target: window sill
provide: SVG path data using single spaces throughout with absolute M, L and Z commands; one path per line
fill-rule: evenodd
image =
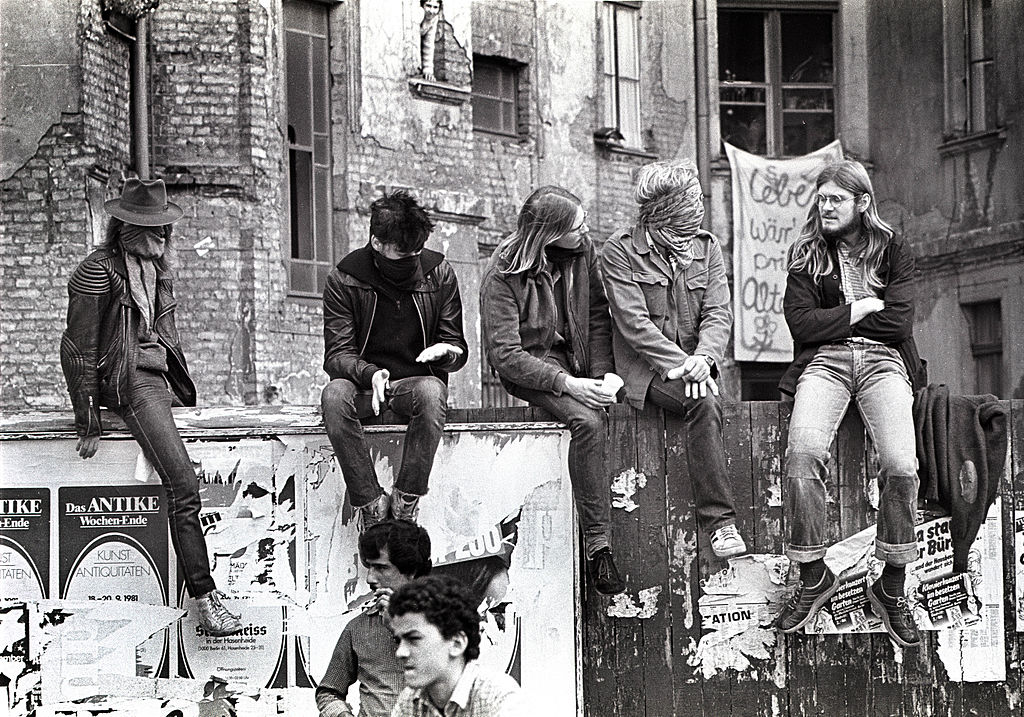
M 967 153 L 973 151 L 993 148 L 1005 142 L 1007 133 L 1005 126 L 994 129 L 970 134 L 958 137 L 945 141 L 937 147 L 939 154 L 944 157 Z
M 409 86 L 412 94 L 422 99 L 444 104 L 461 105 L 469 101 L 471 95 L 470 88 L 462 87 L 434 81 L 429 81 L 420 77 L 409 78 Z
M 595 142 L 595 146 L 611 154 L 616 154 L 654 160 L 658 160 L 658 155 L 641 149 L 607 144 Z

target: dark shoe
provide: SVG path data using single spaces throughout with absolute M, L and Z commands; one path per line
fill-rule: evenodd
M 371 526 L 388 519 L 390 507 L 390 496 L 386 493 L 382 493 L 370 503 L 364 506 L 355 507 L 357 531 L 361 535 Z
M 872 584 L 867 592 L 872 609 L 876 616 L 880 618 L 892 640 L 904 648 L 911 647 L 917 647 L 920 643 L 920 637 L 915 623 L 907 605 L 906 596 L 890 597 L 883 591 L 880 580 Z
M 227 636 L 239 633 L 243 628 L 239 615 L 231 613 L 224 605 L 222 601 L 226 595 L 217 589 L 197 598 L 197 615 L 199 623 L 209 635 L 217 637 Z
M 828 601 L 838 588 L 839 582 L 831 571 L 826 566 L 824 575 L 816 586 L 808 587 L 801 581 L 792 596 L 776 619 L 775 625 L 782 633 L 793 633 L 803 628 L 823 605 Z
M 607 595 L 622 593 L 625 589 L 625 583 L 616 568 L 610 548 L 604 547 L 599 550 L 587 561 L 590 575 L 598 592 Z

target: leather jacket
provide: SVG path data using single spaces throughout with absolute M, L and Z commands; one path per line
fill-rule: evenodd
M 376 309 L 379 276 L 372 266 L 371 249 L 368 245 L 349 253 L 328 276 L 323 295 L 325 353 L 324 369 L 331 379 L 345 378 L 361 389 L 370 389 L 372 376 L 382 368 L 366 361 L 363 357 Z M 425 248 L 421 254 L 423 277 L 411 291 L 421 324 L 425 348 L 436 343 L 447 343 L 462 349 L 462 354 L 429 364 L 431 374 L 447 382 L 448 373 L 461 369 L 468 360 L 468 349 L 463 329 L 461 298 L 456 274 L 442 254 Z
M 129 404 L 129 392 L 138 357 L 138 331 L 141 316 L 130 295 L 124 255 L 113 247 L 101 247 L 88 256 L 77 268 L 68 283 L 69 298 L 66 329 L 63 334 L 60 349 L 61 362 L 74 410 L 76 431 L 81 438 L 101 435 L 99 407 L 117 408 Z M 155 305 L 154 335 L 167 350 L 167 379 L 177 402 L 185 406 L 195 406 L 196 390 L 179 344 L 179 338 L 174 319 L 175 303 L 171 278 L 160 275 L 157 280 L 157 295 Z

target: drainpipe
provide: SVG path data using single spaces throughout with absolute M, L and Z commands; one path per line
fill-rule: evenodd
M 135 39 L 132 49 L 132 68 L 131 87 L 132 109 L 132 148 L 134 168 L 140 179 L 146 180 L 150 179 L 149 124 L 147 43 L 148 29 L 148 15 L 143 14 L 136 21 Z
M 709 111 L 708 42 L 707 0 L 694 0 L 694 38 L 695 66 L 696 152 L 696 161 L 703 191 L 706 206 L 710 206 L 711 195 L 710 191 L 711 185 L 710 158 L 712 151 L 710 146 Z M 710 212 L 706 212 L 703 223 L 706 229 L 710 221 Z

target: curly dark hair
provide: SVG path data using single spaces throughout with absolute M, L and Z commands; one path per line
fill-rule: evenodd
M 416 252 L 422 249 L 434 226 L 426 212 L 407 191 L 399 190 L 389 194 L 385 194 L 371 204 L 370 233 L 383 243 L 392 245 L 404 253 Z
M 463 656 L 467 662 L 476 659 L 480 653 L 480 618 L 474 607 L 471 597 L 465 587 L 451 577 L 440 575 L 431 575 L 407 583 L 394 592 L 390 599 L 389 612 L 392 617 L 412 613 L 422 614 L 427 622 L 435 626 L 446 640 L 461 632 L 465 634 L 468 642 Z
M 429 535 L 424 528 L 408 520 L 385 520 L 369 527 L 359 536 L 358 547 L 360 556 L 364 559 L 375 559 L 379 557 L 382 549 L 387 550 L 389 560 L 404 576 L 416 578 L 425 576 L 431 571 L 431 544 Z

